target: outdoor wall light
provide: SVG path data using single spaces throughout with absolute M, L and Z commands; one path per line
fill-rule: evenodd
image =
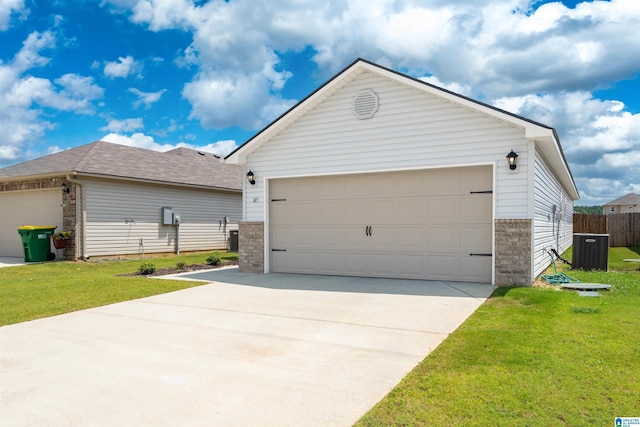
M 63 182 L 61 186 L 62 190 L 63 193 L 68 194 L 69 194 L 70 190 L 69 186 L 65 183 Z
M 518 156 L 512 149 L 511 151 L 506 157 L 508 160 L 510 170 L 515 170 L 517 167 L 517 162 L 516 160 Z
M 255 176 L 251 169 L 247 174 L 247 177 L 248 181 L 251 185 L 255 185 L 255 181 L 256 182 L 254 178 Z

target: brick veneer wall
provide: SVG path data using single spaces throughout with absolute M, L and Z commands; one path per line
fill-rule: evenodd
M 238 243 L 239 249 L 239 271 L 251 273 L 264 273 L 264 222 L 260 221 L 248 221 L 239 223 Z
M 531 219 L 496 219 L 495 224 L 495 284 L 499 286 L 530 286 L 532 282 L 532 260 L 531 256 L 532 234 L 532 223 Z
M 76 241 L 78 234 L 77 226 L 76 203 L 76 185 L 66 180 L 64 176 L 30 180 L 21 180 L 0 182 L 0 192 L 21 191 L 59 188 L 62 193 L 63 215 L 63 229 L 73 231 L 72 237 L 67 243 L 66 249 L 60 250 L 63 259 L 68 259 L 72 260 L 77 258 Z M 64 181 L 70 190 L 69 193 L 63 193 L 61 187 Z M 51 246 L 53 252 L 57 252 L 57 250 Z M 34 224 L 37 225 L 50 225 L 48 224 Z M 57 232 L 64 231 L 57 229 Z

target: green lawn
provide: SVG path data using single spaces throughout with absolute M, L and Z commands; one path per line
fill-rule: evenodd
M 61 262 L 55 262 L 0 268 L 0 326 L 138 298 L 177 290 L 204 284 L 197 282 L 166 280 L 154 280 L 141 276 L 118 276 L 119 274 L 135 273 L 143 262 L 152 262 L 157 269 L 175 266 L 179 263 L 192 264 L 203 264 L 211 252 L 182 255 L 158 256 L 148 256 L 144 259 Z M 237 259 L 237 253 L 223 253 L 223 259 Z
M 640 270 L 640 264 L 622 262 L 623 258 L 640 258 L 640 248 L 611 248 L 610 253 L 610 272 L 565 271 L 583 282 L 607 283 L 612 285 L 612 291 L 602 292 L 599 298 L 580 297 L 576 292 L 558 290 L 554 287 L 501 288 L 359 422 L 359 426 L 437 426 L 464 425 L 493 426 L 600 426 L 613 425 L 616 416 L 640 417 Z

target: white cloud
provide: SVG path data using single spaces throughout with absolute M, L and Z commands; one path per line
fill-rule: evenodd
M 64 111 L 82 114 L 93 114 L 93 102 L 103 96 L 103 89 L 96 85 L 91 77 L 85 77 L 74 74 L 66 74 L 52 81 L 47 79 L 25 74 L 34 68 L 48 64 L 48 58 L 42 55 L 41 51 L 55 46 L 55 36 L 49 32 L 40 33 L 34 32 L 28 36 L 19 52 L 7 64 L 0 62 L 0 106 L 0 140 L 3 144 L 0 150 L 0 164 L 5 164 L 13 161 L 27 158 L 28 152 L 22 148 L 25 143 L 35 141 L 44 136 L 46 131 L 53 129 L 55 126 L 50 117 L 51 112 Z
M 109 131 L 117 133 L 122 132 L 129 132 L 145 128 L 144 127 L 143 120 L 142 118 L 128 118 L 130 119 L 118 120 L 116 119 L 110 120 L 107 126 L 101 128 L 98 130 L 105 131 Z
M 279 84 L 277 78 L 275 82 L 263 74 L 217 73 L 201 73 L 196 80 L 186 84 L 182 94 L 192 104 L 192 111 L 189 118 L 199 120 L 202 126 L 206 128 L 224 128 L 236 125 L 248 129 L 257 129 L 278 116 L 296 102 L 292 100 L 286 100 L 271 94 L 271 89 L 274 84 Z
M 151 108 L 152 104 L 160 100 L 161 96 L 166 92 L 166 89 L 161 90 L 156 92 L 143 92 L 135 88 L 129 88 L 128 92 L 132 93 L 139 98 L 133 102 L 133 107 L 137 109 L 140 105 L 144 104 L 146 109 Z
M 153 137 L 140 133 L 134 133 L 130 136 L 114 133 L 109 133 L 100 139 L 104 141 L 134 147 L 143 148 L 156 151 L 165 152 L 175 148 L 188 148 L 200 151 L 209 152 L 221 156 L 228 154 L 237 147 L 236 142 L 231 140 L 223 140 L 208 144 L 203 146 L 180 142 L 176 144 L 160 144 L 155 142 Z
M 0 0 L 0 32 L 8 29 L 12 15 L 22 13 L 26 13 L 24 4 L 24 0 Z M 0 159 L 2 156 L 0 153 Z
M 104 70 L 104 75 L 110 78 L 124 78 L 130 75 L 138 73 L 142 68 L 142 64 L 129 55 L 125 57 L 119 57 L 117 61 L 109 62 L 105 63 Z
M 51 32 L 47 31 L 42 33 L 36 32 L 31 33 L 23 43 L 23 47 L 15 56 L 12 64 L 14 71 L 20 73 L 32 68 L 45 65 L 49 62 L 49 58 L 40 55 L 41 50 L 53 48 L 55 45 L 55 35 Z

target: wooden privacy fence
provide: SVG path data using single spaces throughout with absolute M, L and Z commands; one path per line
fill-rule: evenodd
M 573 216 L 573 233 L 579 233 L 602 234 L 610 234 L 609 241 L 610 247 L 640 246 L 640 213 L 630 213 L 601 215 L 581 214 L 575 213 Z

